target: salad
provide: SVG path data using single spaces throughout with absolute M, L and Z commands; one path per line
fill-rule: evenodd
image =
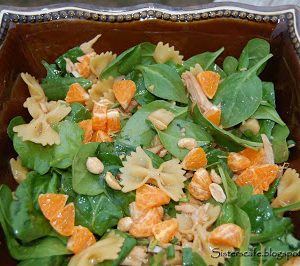
M 0 185 L 0 221 L 11 256 L 18 261 L 20 266 L 35 265 L 80 265 L 148 265 L 152 266 L 163 265 L 299 265 L 300 241 L 293 236 L 293 225 L 290 218 L 284 216 L 284 212 L 300 210 L 300 175 L 288 166 L 289 149 L 296 144 L 288 139 L 289 129 L 276 111 L 274 84 L 258 78 L 271 56 L 269 42 L 257 38 L 249 41 L 238 58 L 227 56 L 223 62 L 222 68 L 215 62 L 224 49 L 198 54 L 184 61 L 181 54 L 168 44 L 140 43 L 117 56 L 111 52 L 96 53 L 92 46 L 100 39 L 99 35 L 93 39 L 69 50 L 53 63 L 42 62 L 48 75 L 39 81 L 28 73 L 20 74 L 30 93 L 24 104 L 32 118 L 26 122 L 21 115 L 12 119 L 7 130 L 18 157 L 10 159 L 12 176 L 19 184 L 15 192 L 5 185 Z

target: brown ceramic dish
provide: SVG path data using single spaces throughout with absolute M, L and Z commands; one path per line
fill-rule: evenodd
M 27 115 L 22 105 L 27 95 L 27 90 L 20 80 L 19 73 L 28 72 L 40 79 L 45 75 L 45 71 L 41 64 L 41 59 L 51 63 L 61 54 L 67 50 L 93 37 L 97 34 L 102 33 L 101 39 L 95 47 L 97 52 L 111 50 L 117 54 L 140 42 L 149 41 L 155 43 L 159 41 L 168 42 L 182 52 L 186 58 L 205 51 L 212 51 L 222 46 L 226 47 L 222 58 L 228 55 L 238 56 L 248 40 L 254 37 L 264 38 L 270 42 L 274 56 L 263 74 L 265 80 L 275 82 L 278 111 L 291 130 L 291 138 L 297 141 L 297 146 L 291 150 L 290 163 L 292 167 L 300 171 L 300 152 L 299 148 L 300 134 L 300 43 L 298 30 L 300 26 L 299 8 L 291 6 L 272 8 L 261 8 L 250 6 L 226 4 L 212 4 L 212 5 L 183 9 L 176 9 L 163 6 L 149 5 L 138 6 L 121 10 L 104 10 L 98 7 L 80 5 L 76 7 L 66 5 L 50 6 L 32 11 L 20 8 L 11 8 L 3 7 L 0 16 L 1 23 L 0 38 L 3 43 L 0 52 L 0 121 L 1 125 L 0 138 L 0 182 L 15 188 L 15 184 L 11 175 L 8 162 L 11 157 L 15 156 L 11 142 L 6 133 L 7 126 L 11 118 L 18 115 Z M 0 264 L 8 266 L 17 264 L 11 259 L 7 250 L 3 235 L 0 231 Z M 293 213 L 296 235 L 300 236 L 300 219 L 295 217 L 300 214 Z

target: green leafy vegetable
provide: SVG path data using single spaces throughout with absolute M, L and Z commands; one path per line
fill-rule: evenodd
M 231 75 L 223 81 L 220 85 L 214 98 L 214 104 L 221 104 L 222 112 L 221 119 L 221 123 L 224 128 L 228 128 L 236 125 L 244 121 L 250 117 L 256 110 L 260 104 L 262 97 L 262 83 L 258 77 L 255 74 L 258 68 L 273 55 L 268 55 L 262 59 L 255 65 L 247 71 L 235 73 Z
M 14 134 L 15 134 L 13 130 L 14 127 L 20 125 L 25 124 L 25 121 L 22 116 L 17 116 L 12 119 L 11 120 L 7 128 L 7 133 L 10 139 L 13 140 Z
M 235 57 L 231 56 L 228 56 L 224 59 L 223 64 L 223 68 L 224 72 L 228 75 L 230 75 L 236 72 L 237 70 L 238 64 L 239 64 L 237 59 Z
M 67 93 L 69 90 L 70 85 L 74 83 L 79 83 L 82 87 L 86 89 L 90 88 L 92 84 L 91 81 L 83 78 L 67 77 L 59 77 L 55 78 L 47 79 L 43 79 L 41 85 L 45 93 L 49 100 L 64 100 L 66 97 Z
M 45 68 L 47 72 L 46 80 L 47 79 L 56 78 L 61 76 L 61 71 L 57 69 L 57 65 L 55 64 L 48 64 L 46 61 L 42 60 L 42 64 Z
M 275 95 L 274 84 L 271 82 L 264 82 L 263 80 L 262 85 L 262 90 L 263 94 L 262 95 L 262 99 L 275 108 L 276 107 L 275 100 Z
M 148 91 L 155 95 L 155 96 L 159 97 L 163 99 L 172 100 L 183 103 L 187 103 L 187 99 L 185 89 L 182 81 L 180 77 L 176 71 L 171 67 L 165 64 L 156 64 L 152 65 L 144 66 L 141 65 L 136 68 L 141 71 L 143 75 L 145 85 Z
M 59 57 L 57 58 L 55 62 L 64 73 L 66 72 L 66 63 L 65 58 L 66 58 L 70 59 L 73 63 L 77 62 L 77 58 L 84 55 L 83 51 L 79 48 L 81 47 L 75 47 L 69 50 L 65 53 Z
M 74 191 L 80 194 L 87 195 L 97 195 L 103 192 L 103 188 L 100 183 L 100 179 L 99 175 L 93 174 L 88 171 L 86 166 L 86 162 L 89 157 L 94 157 L 99 143 L 91 142 L 93 143 L 84 144 L 80 147 L 77 153 L 74 158 L 72 166 L 72 174 L 73 176 L 72 183 Z
M 223 184 L 226 195 L 226 202 L 234 202 L 237 198 L 237 188 L 234 181 L 232 179 L 229 175 L 226 170 L 223 169 L 221 165 L 218 165 L 218 170 L 220 175 L 222 179 L 222 184 Z
M 288 160 L 289 155 L 289 151 L 287 145 L 286 140 L 289 135 L 289 130 L 287 126 L 275 125 L 272 131 L 272 134 L 271 141 L 274 155 L 275 163 L 282 163 Z
M 170 259 L 175 257 L 175 249 L 174 245 L 171 245 L 167 247 L 166 252 L 167 259 Z
M 76 220 L 76 224 L 79 224 L 88 228 L 93 232 L 101 236 L 106 232 L 106 230 L 111 228 L 117 224 L 120 218 L 122 218 L 122 212 L 119 206 L 115 205 L 104 193 L 97 196 L 88 196 L 78 195 L 75 200 Z
M 13 140 L 13 145 L 15 150 L 19 155 L 22 161 L 23 166 L 36 171 L 40 174 L 42 175 L 48 172 L 50 168 L 50 163 L 52 160 L 52 153 L 53 149 L 52 146 L 44 146 L 28 141 L 24 141 L 19 137 L 15 134 Z
M 83 130 L 76 124 L 72 122 L 68 121 L 64 121 L 59 123 L 57 127 L 58 132 L 60 137 L 60 144 L 53 146 L 53 159 L 50 164 L 53 167 L 65 169 L 72 165 L 73 160 L 75 155 L 80 147 L 83 140 Z
M 197 253 L 192 251 L 192 249 L 186 247 L 182 249 L 182 265 L 185 266 L 205 266 L 207 265 L 201 256 Z
M 251 68 L 256 65 L 259 61 L 266 57 L 270 52 L 270 44 L 266 41 L 262 39 L 256 38 L 250 40 L 244 48 L 240 56 L 239 61 L 239 68 L 238 66 L 239 71 L 244 71 Z M 266 63 L 265 63 L 260 66 L 255 71 L 258 75 L 262 72 L 265 67 Z
M 67 117 L 64 119 L 75 123 L 76 123 L 80 122 L 84 120 L 90 119 L 92 115 L 91 114 L 86 107 L 79 103 L 73 103 L 69 106 L 71 106 L 71 111 Z
M 257 119 L 264 119 L 271 120 L 281 125 L 282 126 L 286 125 L 285 124 L 280 117 L 274 107 L 269 106 L 265 105 L 260 105 L 258 108 L 251 117 Z
M 61 266 L 65 259 L 65 256 L 50 256 L 52 257 L 47 257 L 31 259 L 26 260 L 22 261 L 17 265 L 19 266 L 56 266 Z

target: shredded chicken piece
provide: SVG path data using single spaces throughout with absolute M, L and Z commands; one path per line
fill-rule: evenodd
M 274 164 L 274 155 L 271 142 L 270 142 L 268 138 L 265 134 L 261 134 L 262 142 L 263 140 L 264 157 L 264 163 L 267 164 Z
M 191 72 L 187 71 L 182 74 L 182 78 L 185 85 L 186 85 L 187 89 L 191 96 L 191 100 L 198 105 L 199 109 L 203 112 L 205 112 L 212 108 L 214 106 L 213 105 L 208 99 L 204 93 L 200 85 L 193 74 Z

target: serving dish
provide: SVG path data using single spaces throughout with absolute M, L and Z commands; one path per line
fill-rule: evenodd
M 41 61 L 53 62 L 58 56 L 67 50 L 93 37 L 101 31 L 101 40 L 95 46 L 95 51 L 104 51 L 111 50 L 118 54 L 135 44 L 145 41 L 156 43 L 160 41 L 168 42 L 184 53 L 185 58 L 204 51 L 215 50 L 224 45 L 225 51 L 220 61 L 228 55 L 238 56 L 249 39 L 256 37 L 264 38 L 271 43 L 271 49 L 274 56 L 263 74 L 264 79 L 275 83 L 277 102 L 277 109 L 291 131 L 291 138 L 299 144 L 300 136 L 299 128 L 300 120 L 299 108 L 300 104 L 300 87 L 299 83 L 300 71 L 299 57 L 300 53 L 299 23 L 299 8 L 291 6 L 269 8 L 227 3 L 207 5 L 182 9 L 151 4 L 119 9 L 106 9 L 88 5 L 57 5 L 42 7 L 29 11 L 23 8 L 1 7 L 0 18 L 1 22 L 0 37 L 2 45 L 0 52 L 0 119 L 2 126 L 0 136 L 1 157 L 0 162 L 1 183 L 9 184 L 13 189 L 16 185 L 11 177 L 8 160 L 15 155 L 13 151 L 11 142 L 6 133 L 7 126 L 11 118 L 20 114 L 26 116 L 26 111 L 22 105 L 27 96 L 27 91 L 19 76 L 20 72 L 28 72 L 41 79 L 45 74 Z M 1 241 L 0 256 L 2 265 L 13 265 L 17 264 L 10 258 L 6 248 L 3 235 L 0 236 Z M 289 160 L 291 167 L 300 170 L 300 152 L 297 144 L 293 149 Z M 300 226 L 300 220 L 296 219 L 297 213 L 293 213 L 295 226 Z

